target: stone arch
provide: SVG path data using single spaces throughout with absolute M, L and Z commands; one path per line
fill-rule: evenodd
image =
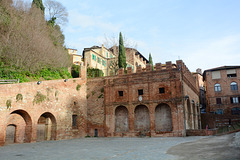
M 190 101 L 188 98 L 187 100 L 186 115 L 186 129 L 191 129 L 192 128 L 192 124 L 191 111 L 191 106 Z
M 167 104 L 162 103 L 162 104 L 157 105 L 155 109 L 155 128 L 156 132 L 163 132 L 172 131 L 172 118 L 171 109 L 169 105 Z
M 115 110 L 115 132 L 128 132 L 129 130 L 129 114 L 128 109 L 124 106 L 118 106 Z
M 4 143 L 7 141 L 5 141 L 8 137 L 9 131 L 8 133 L 9 126 L 15 126 L 15 129 L 11 131 L 12 133 L 10 134 L 14 134 L 14 143 L 24 142 L 26 143 L 30 143 L 32 140 L 32 120 L 30 116 L 25 110 L 20 109 L 12 112 L 10 114 L 7 118 L 6 128 L 5 128 L 6 133 L 3 134 L 5 134 Z M 19 116 L 22 120 L 23 122 L 20 127 L 19 125 Z M 22 135 L 22 138 L 19 138 L 20 135 Z M 18 140 L 21 139 L 22 139 L 22 141 Z M 13 119 L 15 120 L 12 120 Z M 22 129 L 19 129 L 20 128 Z
M 135 108 L 134 115 L 134 127 L 135 131 L 145 132 L 150 131 L 150 119 L 149 110 L 147 106 L 143 105 L 139 105 Z
M 44 113 L 40 116 L 38 120 L 37 131 L 37 141 L 52 140 L 56 140 L 56 120 L 55 116 L 51 113 L 50 112 L 46 112 Z

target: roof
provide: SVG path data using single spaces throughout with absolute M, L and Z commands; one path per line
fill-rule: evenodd
M 140 55 L 140 58 L 144 58 L 142 59 L 148 63 L 150 62 L 136 49 L 134 48 L 125 47 L 126 53 L 127 54 L 129 50 L 134 50 L 135 51 L 135 55 Z M 118 53 L 118 47 L 117 46 L 113 46 L 110 48 L 108 49 L 111 50 L 114 54 L 114 47 L 116 47 Z
M 240 66 L 220 66 L 222 67 L 218 67 L 210 69 L 204 71 L 203 76 L 203 80 L 205 81 L 206 72 L 217 71 L 222 70 L 235 69 L 240 68 Z
M 233 69 L 240 68 L 240 66 L 220 66 L 222 67 L 218 67 L 206 70 L 203 72 L 212 71 L 225 70 L 229 69 Z

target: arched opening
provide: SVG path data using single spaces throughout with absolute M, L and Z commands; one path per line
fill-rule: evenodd
M 30 116 L 26 111 L 22 110 L 18 110 L 11 112 L 7 119 L 7 123 L 5 139 L 5 144 L 16 143 L 27 143 L 31 142 L 32 136 L 32 121 Z
M 127 108 L 123 106 L 118 106 L 115 111 L 115 132 L 128 132 L 129 130 L 129 117 Z
M 193 112 L 193 129 L 196 129 L 196 125 L 197 126 L 196 124 L 197 120 L 196 122 L 196 117 L 197 117 L 195 104 L 192 104 Z
M 47 112 L 43 114 L 42 114 L 38 120 L 37 133 L 37 141 L 52 140 L 56 140 L 56 120 L 52 113 Z
M 7 126 L 5 140 L 5 144 L 12 144 L 16 142 L 15 138 L 16 140 L 15 134 L 16 136 L 16 125 L 11 124 Z
M 150 119 L 149 112 L 148 108 L 144 105 L 140 105 L 136 107 L 134 113 L 134 125 L 135 131 L 145 132 L 150 131 Z
M 191 106 L 190 101 L 188 98 L 187 103 L 186 117 L 186 129 L 192 129 L 192 125 L 191 112 Z
M 169 105 L 165 104 L 160 104 L 156 107 L 155 112 L 155 128 L 156 132 L 163 132 L 172 131 L 172 120 L 171 109 Z

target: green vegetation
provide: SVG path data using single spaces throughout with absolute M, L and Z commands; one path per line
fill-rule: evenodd
M 81 66 L 73 64 L 71 68 L 71 74 L 73 78 L 78 78 L 79 77 L 79 73 L 80 67 Z
M 105 87 L 101 88 L 101 91 L 100 89 L 101 93 L 104 93 L 104 88 Z
M 49 25 L 44 18 L 42 11 L 44 11 L 44 7 L 41 0 L 33 0 L 31 8 L 26 8 L 23 3 L 19 3 L 12 5 L 12 1 L 6 0 L 1 0 L 0 3 L 0 69 L 0 79 L 20 79 L 20 82 L 25 82 L 41 80 L 49 80 L 67 78 L 71 78 L 71 76 L 68 72 L 67 68 L 71 65 L 70 57 L 64 45 L 64 36 L 61 30 L 60 26 L 55 24 Z M 40 12 L 39 7 L 41 10 Z
M 32 5 L 35 5 L 35 7 L 40 8 L 43 13 L 44 13 L 45 8 L 43 4 L 42 0 L 33 0 L 32 3 Z
M 126 61 L 126 57 L 125 48 L 123 42 L 123 38 L 121 33 L 120 31 L 119 40 L 119 51 L 118 60 L 118 64 L 119 68 L 124 68 L 125 69 L 127 65 Z
M 22 93 L 21 95 L 20 93 L 16 95 L 16 100 L 17 102 L 21 100 L 23 100 L 23 98 Z
M 90 92 L 92 93 L 92 97 L 95 93 L 95 91 Z
M 77 84 L 76 90 L 79 91 L 81 87 L 81 85 L 79 84 Z
M 97 97 L 99 98 L 103 98 L 103 94 L 101 94 Z
M 7 108 L 8 110 L 11 106 L 12 101 L 11 100 L 7 100 L 6 103 Z
M 154 70 L 154 68 L 152 58 L 151 53 L 149 53 L 149 64 L 153 65 L 152 66 L 152 70 Z
M 16 67 L 11 67 L 6 65 L 0 65 L 0 78 L 3 79 L 19 79 L 19 81 L 20 83 L 25 82 L 36 81 L 40 79 L 49 80 L 60 79 L 64 79 L 71 78 L 71 76 L 67 69 L 68 68 L 42 68 L 42 69 L 35 72 L 25 71 Z M 3 64 L 3 62 L 1 63 Z
M 33 103 L 34 104 L 32 105 L 41 103 L 46 100 L 47 97 L 40 92 L 38 91 L 34 98 Z
M 87 71 L 87 78 L 102 77 L 104 76 L 104 74 L 102 70 L 95 68 L 89 68 L 88 66 Z

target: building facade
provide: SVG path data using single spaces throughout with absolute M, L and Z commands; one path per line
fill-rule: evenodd
M 127 73 L 120 69 L 117 76 L 112 76 L 86 79 L 86 66 L 80 66 L 80 78 L 64 80 L 41 81 L 41 83 L 33 82 L 16 84 L 0 85 L 0 145 L 11 143 L 33 142 L 47 140 L 57 140 L 82 137 L 86 136 L 115 137 L 123 137 L 150 136 L 154 137 L 167 136 L 186 136 L 186 130 L 195 130 L 200 128 L 200 116 L 198 90 L 195 79 L 184 63 L 180 60 L 173 64 L 167 61 L 165 65 L 158 63 L 153 71 L 151 65 L 148 64 L 144 70 L 141 66 L 138 66 L 134 74 L 132 67 L 127 67 Z
M 83 56 L 79 55 L 78 56 L 77 49 L 74 49 L 68 48 L 68 53 L 71 57 L 70 58 L 72 63 L 76 65 L 81 65 L 83 61 L 82 62 L 82 57 Z
M 182 61 L 178 61 L 175 65 L 168 61 L 166 65 L 156 64 L 156 70 L 152 71 L 151 65 L 147 65 L 147 69 L 142 69 L 140 65 L 137 68 L 136 73 L 133 73 L 132 68 L 128 67 L 126 75 L 123 69 L 120 70 L 117 76 L 102 78 L 96 78 L 88 80 L 87 100 L 88 102 L 88 132 L 89 136 L 121 137 L 124 136 L 130 137 L 139 136 L 186 136 L 186 130 L 199 129 L 200 127 L 200 116 L 198 90 L 195 79 Z
M 83 54 L 83 58 L 85 63 L 88 67 L 92 68 L 96 68 L 102 70 L 104 74 L 104 76 L 109 76 L 116 75 L 118 70 L 118 54 L 119 54 L 118 50 L 118 46 L 114 46 L 109 49 L 106 48 L 102 45 L 101 47 L 97 46 L 94 46 L 90 48 L 84 48 Z M 135 49 L 131 48 L 125 48 L 126 54 L 126 59 L 127 67 L 132 67 L 133 72 L 136 72 L 136 68 L 137 66 L 141 66 L 142 68 L 146 68 L 146 64 L 148 63 L 148 60 L 139 52 Z
M 222 66 L 224 67 L 220 67 L 207 70 L 204 71 L 204 79 L 206 87 L 207 112 L 212 113 L 227 115 L 231 115 L 240 114 L 240 94 L 239 90 L 240 84 L 240 66 Z

